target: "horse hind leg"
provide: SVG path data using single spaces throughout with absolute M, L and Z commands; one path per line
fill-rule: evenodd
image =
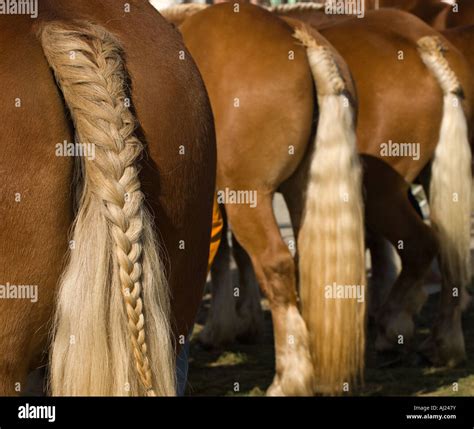
M 469 300 L 468 294 L 464 287 L 458 288 L 443 275 L 441 293 L 438 313 L 431 334 L 421 346 L 420 350 L 429 360 L 433 364 L 437 366 L 442 366 L 455 367 L 466 359 L 465 342 L 462 327 L 462 321 L 463 303 Z
M 260 303 L 260 296 L 257 282 L 250 258 L 232 234 L 232 252 L 237 265 L 239 276 L 239 288 L 235 290 L 232 283 L 231 260 L 231 250 L 225 233 L 220 244 L 216 259 L 211 268 L 212 291 L 210 308 L 204 329 L 199 336 L 200 343 L 207 348 L 217 348 L 237 340 L 242 343 L 249 344 L 258 342 L 263 334 L 263 314 Z
M 370 251 L 371 261 L 371 275 L 369 281 L 369 297 L 368 310 L 369 316 L 375 318 L 381 307 L 386 300 L 392 286 L 395 282 L 401 271 L 401 261 L 393 245 L 387 240 L 383 236 L 370 232 L 367 238 L 367 245 Z
M 245 344 L 257 343 L 262 338 L 264 327 L 263 313 L 260 302 L 260 295 L 257 281 L 251 260 L 246 252 L 232 234 L 232 247 L 239 274 L 239 295 L 237 301 L 237 317 L 238 315 L 237 337 L 238 341 Z
M 252 261 L 260 288 L 269 300 L 272 315 L 274 335 L 276 362 L 276 373 L 273 382 L 266 394 L 274 396 L 289 395 L 311 395 L 313 391 L 313 369 L 309 349 L 308 331 L 297 307 L 297 298 L 294 260 L 288 248 L 282 238 L 274 214 L 272 206 L 272 195 L 259 193 L 259 202 L 255 208 L 243 205 L 228 205 L 226 209 L 234 234 L 241 245 L 248 253 Z
M 455 367 L 466 359 L 465 341 L 462 326 L 462 314 L 471 302 L 471 298 L 465 284 L 461 284 L 453 279 L 443 263 L 443 258 L 440 254 L 438 258 L 442 276 L 440 299 L 436 318 L 430 335 L 420 347 L 420 351 L 430 362 L 436 366 L 442 366 Z
M 415 328 L 413 318 L 420 310 L 426 300 L 426 293 L 423 287 L 423 281 L 432 261 L 437 254 L 438 242 L 432 229 L 424 223 L 411 204 L 407 196 L 407 186 L 404 180 L 386 167 L 381 165 L 371 164 L 369 159 L 366 165 L 366 211 L 368 228 L 380 236 L 387 238 L 396 249 L 401 259 L 402 269 L 390 291 L 384 303 L 380 308 L 376 317 L 377 332 L 376 349 L 381 352 L 401 350 L 404 354 L 407 350 L 406 346 L 411 344 Z
M 237 335 L 238 321 L 236 310 L 236 299 L 234 295 L 232 282 L 231 259 L 231 252 L 227 235 L 227 222 L 224 221 L 221 240 L 217 254 L 211 268 L 211 303 L 207 319 L 204 327 L 199 336 L 199 342 L 204 346 L 208 348 L 217 348 L 235 341 Z
M 441 283 L 441 290 L 436 318 L 430 335 L 423 343 L 420 347 L 420 352 L 433 364 L 437 366 L 445 365 L 449 367 L 453 367 L 465 360 L 466 356 L 464 337 L 462 329 L 462 314 L 470 306 L 472 299 L 466 287 L 466 283 L 459 282 L 452 279 L 442 259 L 442 255 L 438 255 L 438 264 L 442 276 Z M 428 190 L 430 188 L 429 177 L 423 177 L 423 182 L 424 188 Z
M 414 315 L 418 314 L 426 300 L 427 295 L 423 287 L 423 280 L 430 266 L 431 261 L 434 256 L 433 247 L 436 241 L 432 232 L 427 225 L 419 225 L 419 229 L 411 231 L 416 233 L 412 239 L 406 236 L 397 240 L 401 247 L 399 253 L 402 263 L 402 269 L 385 302 L 381 307 L 377 314 L 378 335 L 376 341 L 376 350 L 381 351 L 392 350 L 399 345 L 405 345 L 409 344 L 414 335 L 415 326 L 413 319 Z

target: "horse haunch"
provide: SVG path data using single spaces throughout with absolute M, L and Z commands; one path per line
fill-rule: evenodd
M 1 170 L 10 173 L 9 181 L 2 181 L 2 196 L 14 195 L 13 190 L 28 196 L 29 205 L 21 204 L 16 207 L 22 215 L 12 219 L 12 204 L 8 203 L 2 216 L 1 274 L 12 283 L 38 283 L 39 302 L 28 311 L 16 303 L 9 307 L 2 301 L 2 322 L 18 316 L 19 322 L 2 335 L 2 349 L 9 351 L 0 358 L 1 393 L 13 393 L 15 381 L 22 383 L 28 370 L 36 365 L 45 347 L 47 332 L 55 304 L 54 295 L 64 257 L 67 253 L 68 232 L 74 212 L 70 187 L 82 193 L 66 272 L 62 275 L 53 356 L 53 394 L 137 395 L 172 394 L 175 389 L 174 347 L 172 335 L 187 337 L 194 321 L 205 280 L 210 237 L 212 202 L 215 180 L 215 138 L 209 101 L 199 74 L 191 58 L 180 62 L 178 52 L 186 52 L 178 34 L 146 2 L 132 1 L 129 15 L 111 1 L 102 2 L 100 8 L 91 7 L 90 1 L 46 1 L 35 24 L 21 16 L 2 16 L 1 50 L 10 58 L 12 40 L 16 40 L 16 55 L 21 61 L 1 62 L 0 81 L 21 94 L 23 125 L 19 125 L 14 111 L 2 108 L 2 122 L 13 135 L 0 134 L 5 150 Z M 55 157 L 52 142 L 74 141 L 70 131 L 74 128 L 80 139 L 95 145 L 94 156 L 81 159 L 84 167 L 78 183 L 73 180 L 73 161 L 67 156 Z M 21 168 L 4 170 L 3 165 L 18 165 L 18 149 L 27 136 L 36 143 L 26 159 L 39 173 L 32 178 Z M 41 42 L 48 62 L 53 69 L 74 123 L 69 122 L 52 74 L 41 51 Z M 48 223 L 36 229 L 31 226 L 42 218 Z M 21 243 L 17 252 L 7 252 L 14 242 Z M 31 236 L 28 241 L 21 238 L 25 227 Z M 25 271 L 24 258 L 32 260 Z M 188 222 L 192 212 L 196 225 Z M 178 246 L 186 241 L 186 252 Z M 144 38 L 153 42 L 143 47 Z M 153 238 L 159 232 L 160 244 Z M 184 146 L 187 156 L 179 154 Z M 34 33 L 40 30 L 40 42 Z M 168 297 L 172 293 L 171 311 Z

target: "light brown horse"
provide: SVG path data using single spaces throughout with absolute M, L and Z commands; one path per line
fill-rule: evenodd
M 364 156 L 367 227 L 371 235 L 386 237 L 397 250 L 402 261 L 402 271 L 379 313 L 377 346 L 378 350 L 397 349 L 400 342 L 407 343 L 413 334 L 413 317 L 425 300 L 421 287 L 424 276 L 438 247 L 442 256 L 443 276 L 443 292 L 437 321 L 431 338 L 425 346 L 430 358 L 436 363 L 453 365 L 465 359 L 464 344 L 461 326 L 461 309 L 466 298 L 465 287 L 470 281 L 469 235 L 470 219 L 471 158 L 466 121 L 472 123 L 473 82 L 469 67 L 460 53 L 446 40 L 439 39 L 436 32 L 413 16 L 399 11 L 387 9 L 369 12 L 364 20 L 354 18 L 321 29 L 321 33 L 335 46 L 347 62 L 354 77 L 360 101 L 360 113 L 357 133 L 359 150 Z M 424 170 L 433 161 L 430 194 L 433 229 L 424 224 L 409 202 L 407 188 Z M 416 142 L 420 149 L 419 160 L 407 156 L 383 156 L 382 145 L 391 142 Z M 310 23 L 319 21 L 319 11 L 307 11 L 305 16 L 298 17 Z M 426 73 L 426 66 L 432 73 Z
M 358 127 L 359 147 L 365 158 L 365 178 L 368 224 L 370 232 L 378 237 L 386 237 L 393 243 L 402 258 L 403 270 L 379 314 L 379 334 L 376 346 L 381 350 L 396 348 L 399 343 L 409 344 L 413 333 L 413 316 L 425 300 L 421 286 L 424 275 L 439 246 L 443 259 L 443 291 L 439 317 L 427 346 L 432 361 L 454 365 L 465 358 L 461 324 L 462 301 L 466 297 L 464 288 L 470 279 L 469 268 L 470 156 L 466 120 L 471 121 L 472 80 L 468 65 L 456 49 L 445 40 L 439 39 L 437 33 L 415 18 L 405 13 L 387 10 L 368 14 L 365 20 L 351 19 L 323 31 L 340 51 L 351 66 L 361 98 L 361 121 Z M 432 217 L 437 232 L 423 223 L 408 199 L 408 186 L 428 165 L 434 159 L 431 189 Z M 302 206 L 300 194 L 307 175 L 303 167 L 281 186 L 291 212 L 293 225 L 297 233 L 301 220 Z M 419 159 L 381 154 L 381 145 L 390 142 L 416 142 L 421 150 Z M 374 55 L 374 48 L 384 46 L 383 56 Z M 314 11 L 307 11 L 306 22 L 312 22 Z M 407 100 L 406 93 L 414 95 Z
M 363 369 L 365 304 L 354 299 L 340 299 L 332 293 L 331 285 L 355 285 L 365 288 L 365 275 L 360 170 L 355 150 L 353 112 L 355 96 L 347 67 L 339 56 L 317 32 L 305 29 L 295 22 L 290 25 L 261 8 L 241 3 L 212 6 L 186 19 L 181 28 L 186 44 L 196 61 L 206 83 L 215 117 L 218 149 L 218 197 L 222 194 L 229 223 L 239 243 L 250 256 L 260 287 L 270 301 L 274 329 L 276 362 L 276 375 L 268 393 L 274 395 L 312 394 L 315 390 L 336 393 L 352 388 Z M 273 196 L 299 169 L 303 162 L 311 167 L 311 174 L 298 191 L 300 204 L 306 204 L 299 244 L 299 271 L 288 248 L 282 240 L 272 207 Z M 257 197 L 255 206 L 227 196 L 237 191 L 254 193 Z M 299 307 L 296 280 L 299 275 L 302 316 Z M 317 122 L 316 144 L 318 149 L 313 155 L 315 122 Z M 318 103 L 314 95 L 315 83 Z
M 177 349 L 192 328 L 205 280 L 210 236 L 212 200 L 215 183 L 215 139 L 211 108 L 200 76 L 178 33 L 145 1 L 135 0 L 122 4 L 109 0 L 98 3 L 90 0 L 40 2 L 39 19 L 18 15 L 2 15 L 0 79 L 3 89 L 0 135 L 1 146 L 0 171 L 0 279 L 1 288 L 0 395 L 22 394 L 27 373 L 47 357 L 48 335 L 55 311 L 51 369 L 51 386 L 53 395 L 170 395 L 175 392 L 174 342 Z M 74 142 L 74 133 L 78 144 L 69 153 L 61 149 L 62 142 Z M 84 156 L 72 157 L 80 143 L 89 149 Z M 170 313 L 168 295 L 172 296 Z

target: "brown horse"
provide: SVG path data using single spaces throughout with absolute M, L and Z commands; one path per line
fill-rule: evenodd
M 361 183 L 361 174 L 355 149 L 353 113 L 355 95 L 348 69 L 339 56 L 319 34 L 294 22 L 290 25 L 259 7 L 237 3 L 212 6 L 186 19 L 181 28 L 187 46 L 197 63 L 208 89 L 215 118 L 218 149 L 218 171 L 217 186 L 235 237 L 251 258 L 260 287 L 270 301 L 274 328 L 276 363 L 276 375 L 268 393 L 276 395 L 312 394 L 314 390 L 337 393 L 351 388 L 363 369 L 365 302 L 332 296 L 332 285 L 354 285 L 363 290 L 365 283 Z M 303 163 L 312 170 L 295 197 L 305 210 L 304 220 L 300 218 L 299 271 L 290 251 L 283 241 L 272 208 L 273 196 L 300 168 Z M 256 196 L 255 204 L 236 199 L 239 194 Z M 299 275 L 302 317 L 299 309 L 296 281 Z M 315 120 L 317 124 L 316 142 L 317 152 L 313 152 Z M 318 104 L 315 104 L 314 87 L 316 83 Z
M 431 26 L 438 30 L 442 30 L 449 28 L 464 26 L 474 24 L 474 3 L 470 0 L 455 0 L 452 5 L 440 0 L 366 0 L 366 8 L 370 9 L 374 9 L 374 4 L 378 3 L 380 7 L 388 8 L 388 7 L 400 9 L 411 13 L 417 16 Z
M 274 12 L 305 21 L 309 20 L 306 11 L 318 11 L 318 14 L 312 14 L 311 19 L 312 25 L 318 28 L 328 25 L 332 25 L 351 18 L 356 15 L 363 19 L 366 12 L 383 8 L 396 8 L 414 14 L 430 25 L 436 28 L 441 29 L 445 28 L 446 22 L 446 18 L 450 10 L 451 6 L 445 3 L 441 0 L 363 0 L 361 3 L 357 2 L 346 2 L 347 4 L 360 5 L 362 10 L 345 8 L 344 11 L 349 13 L 340 14 L 337 8 L 333 10 L 331 1 L 324 3 L 308 3 L 284 4 L 271 7 L 268 9 Z
M 450 7 L 445 15 L 445 28 L 462 27 L 460 26 L 474 25 L 474 5 L 472 1 L 468 0 L 456 0 L 456 5 Z
M 360 101 L 360 113 L 357 131 L 359 150 L 364 155 L 367 226 L 372 235 L 387 238 L 397 250 L 402 261 L 402 271 L 379 313 L 379 334 L 376 347 L 381 350 L 396 348 L 400 342 L 407 343 L 413 334 L 413 316 L 419 309 L 424 299 L 421 286 L 423 278 L 439 245 L 442 257 L 443 275 L 443 292 L 439 315 L 433 334 L 427 345 L 431 359 L 437 363 L 457 364 L 465 358 L 461 321 L 462 301 L 466 298 L 465 287 L 470 281 L 469 254 L 471 158 L 465 117 L 470 124 L 472 118 L 473 82 L 469 67 L 462 56 L 447 40 L 439 39 L 436 32 L 413 16 L 399 11 L 387 9 L 368 13 L 365 19 L 359 20 L 355 18 L 321 29 L 321 33 L 336 47 L 348 64 L 354 77 Z M 422 173 L 433 159 L 430 197 L 432 220 L 435 230 L 424 224 L 411 205 L 407 195 L 408 186 Z M 416 142 L 420 150 L 419 159 L 407 156 L 384 156 L 381 146 L 392 142 Z M 312 23 L 319 11 L 307 11 L 305 21 Z M 382 47 L 379 55 L 373 55 L 374 50 Z M 426 73 L 426 66 L 431 71 L 431 75 Z
M 1 320 L 0 395 L 21 394 L 27 374 L 43 360 L 48 344 L 48 334 L 55 311 L 51 369 L 51 388 L 54 395 L 134 395 L 173 394 L 175 387 L 173 337 L 178 346 L 191 330 L 200 300 L 206 275 L 215 174 L 215 140 L 211 109 L 200 75 L 176 31 L 145 1 L 134 0 L 119 5 L 111 0 L 93 1 L 43 0 L 37 21 L 23 15 L 2 15 L 0 81 L 3 87 L 1 118 L 0 250 Z M 78 147 L 88 149 L 73 161 Z M 168 294 L 172 296 L 170 315 Z
M 358 127 L 359 147 L 364 156 L 368 228 L 372 236 L 389 238 L 402 259 L 403 269 L 379 314 L 379 335 L 376 343 L 380 350 L 392 349 L 401 343 L 408 345 L 413 334 L 413 316 L 425 300 L 421 286 L 423 278 L 439 246 L 443 263 L 443 292 L 438 320 L 427 346 L 432 360 L 437 363 L 455 364 L 465 358 L 461 324 L 462 301 L 466 296 L 464 289 L 469 280 L 469 264 L 470 158 L 466 121 L 471 122 L 472 80 L 468 65 L 456 49 L 446 39 L 439 39 L 437 33 L 412 16 L 401 12 L 387 10 L 369 13 L 365 20 L 345 20 L 336 26 L 324 29 L 323 33 L 340 51 L 351 67 L 361 99 L 360 122 Z M 431 185 L 432 218 L 435 230 L 424 224 L 412 206 L 407 195 L 408 187 L 426 168 L 433 160 L 433 179 Z M 296 235 L 300 224 L 302 211 L 301 194 L 307 175 L 303 164 L 281 187 L 289 206 Z M 392 142 L 417 142 L 420 152 L 419 160 L 403 156 L 383 155 L 382 146 Z M 318 12 L 312 10 L 300 15 L 309 23 Z M 384 46 L 383 56 L 372 54 L 375 47 Z M 187 41 L 192 35 L 186 21 L 184 27 L 188 32 Z M 215 76 L 208 77 L 203 73 L 207 85 Z M 406 93 L 414 95 L 407 101 Z M 433 74 L 426 74 L 427 67 Z

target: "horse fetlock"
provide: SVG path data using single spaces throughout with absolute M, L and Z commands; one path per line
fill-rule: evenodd
M 298 357 L 294 356 L 288 360 L 287 365 L 278 373 L 275 376 L 272 384 L 267 391 L 267 396 L 312 396 L 314 393 L 314 372 L 312 364 L 310 360 L 300 356 Z
M 460 311 L 457 312 L 449 317 L 445 317 L 437 322 L 432 333 L 422 345 L 420 350 L 429 360 L 434 366 L 441 366 L 454 367 L 465 361 L 466 356 L 464 336 L 462 331 L 462 327 Z

